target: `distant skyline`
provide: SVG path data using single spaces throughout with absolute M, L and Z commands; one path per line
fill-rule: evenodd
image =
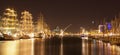
M 7 8 L 14 8 L 17 12 L 19 16 L 17 17 L 21 16 L 20 13 L 25 10 L 26 10 L 32 13 L 34 21 L 35 19 L 36 21 L 38 16 L 39 17 L 41 11 L 43 13 L 44 17 L 45 20 L 48 25 L 50 26 L 51 30 L 57 27 L 58 25 L 61 28 L 65 28 L 67 25 L 72 24 L 72 26 L 66 31 L 75 32 L 79 32 L 80 27 L 83 27 L 87 29 L 92 28 L 97 28 L 97 25 L 101 23 L 104 19 L 109 22 L 110 21 L 113 19 L 114 19 L 115 16 L 119 14 L 120 10 L 120 1 L 118 0 L 1 0 L 0 3 L 0 15 L 2 15 L 4 10 Z

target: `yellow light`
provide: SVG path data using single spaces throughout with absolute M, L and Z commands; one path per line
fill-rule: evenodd
M 34 33 L 32 33 L 28 34 L 29 37 L 33 38 L 34 37 Z
M 8 10 L 12 10 L 9 8 L 5 9 Z

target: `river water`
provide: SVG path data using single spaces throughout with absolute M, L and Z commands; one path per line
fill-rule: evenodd
M 68 37 L 60 38 L 54 37 L 56 38 L 44 39 L 39 38 L 31 39 L 25 39 L 10 41 L 0 41 L 0 55 L 120 55 L 120 46 L 112 45 L 108 43 L 103 43 L 102 41 L 91 39 L 83 39 L 76 37 Z

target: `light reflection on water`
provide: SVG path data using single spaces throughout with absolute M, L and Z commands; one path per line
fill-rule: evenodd
M 34 55 L 34 39 L 29 39 L 25 40 L 27 39 L 23 39 L 19 41 L 19 55 Z
M 19 41 L 0 41 L 0 55 L 18 55 L 19 53 L 19 48 L 18 50 L 19 46 Z
M 82 51 L 82 55 L 120 55 L 120 46 L 112 45 L 109 44 L 111 43 L 103 43 L 102 41 L 96 40 L 98 41 L 94 40 L 96 41 L 92 40 L 87 41 L 89 40 L 82 40 L 82 45 L 83 43 L 82 48 L 83 48 Z
M 87 40 L 83 39 L 81 40 L 79 39 L 75 40 L 72 38 L 70 39 L 63 39 L 61 42 L 61 39 L 53 40 L 49 39 L 43 40 L 45 39 L 26 39 L 11 41 L 0 41 L 0 55 L 120 55 L 120 47 L 115 45 L 111 45 L 108 43 L 104 43 L 101 41 L 91 40 Z

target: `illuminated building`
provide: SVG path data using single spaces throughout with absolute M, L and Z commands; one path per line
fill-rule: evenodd
M 99 25 L 98 28 L 98 33 L 100 33 L 105 32 L 106 26 L 107 25 Z
M 13 9 L 7 8 L 4 13 L 2 17 L 2 27 L 3 31 L 2 29 L 3 33 L 10 35 L 11 35 L 17 32 L 18 28 L 17 30 L 18 26 L 18 21 L 16 11 Z
M 20 29 L 23 35 L 24 34 L 28 34 L 33 33 L 34 29 L 32 28 L 34 28 L 32 18 L 32 14 L 27 11 L 25 11 L 21 13 L 22 17 L 21 15 L 20 25 Z
M 58 25 L 53 31 L 54 34 L 59 35 L 61 30 Z

